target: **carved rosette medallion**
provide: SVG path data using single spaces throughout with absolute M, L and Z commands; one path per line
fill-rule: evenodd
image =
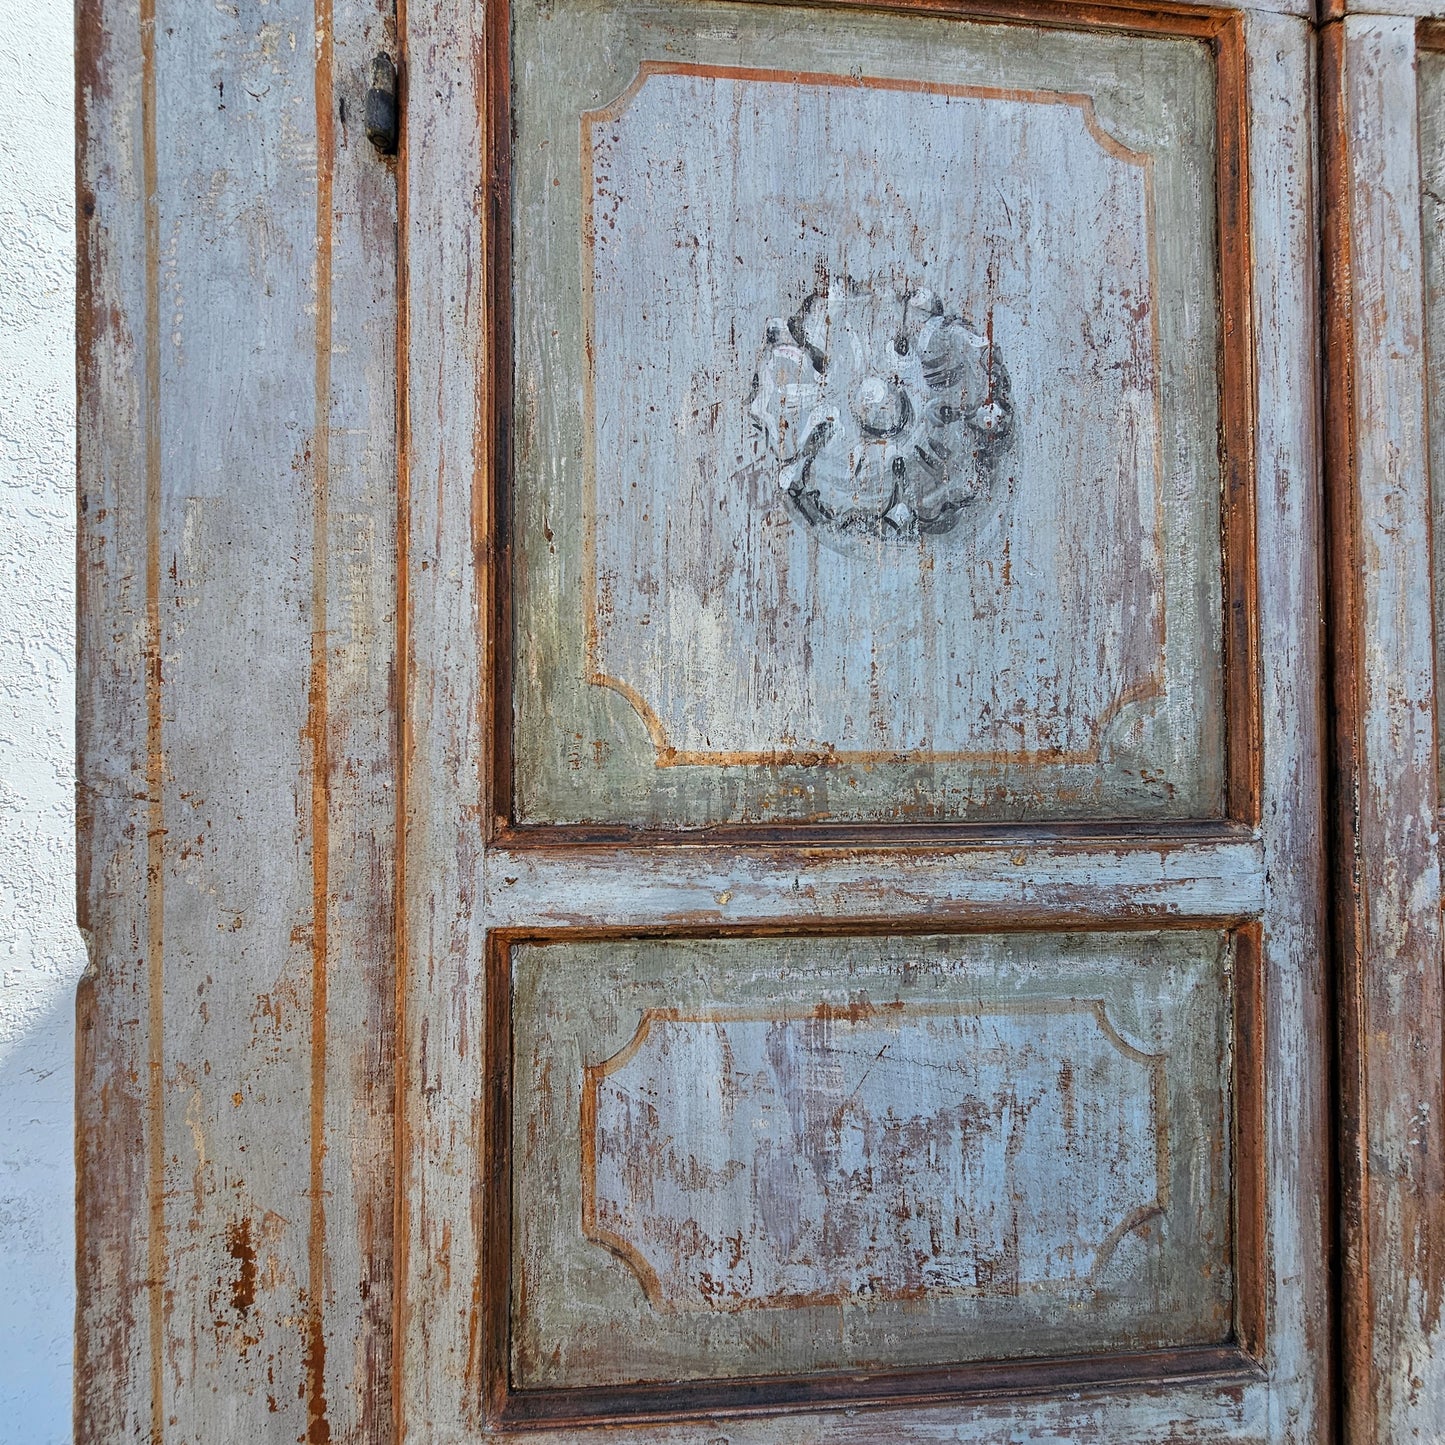
M 981 517 L 993 489 L 998 460 L 1010 440 L 1014 415 L 1008 374 L 989 336 L 947 308 L 933 291 L 825 277 L 788 320 L 771 319 L 747 406 L 776 470 L 776 482 L 792 512 L 827 535 L 906 539 L 951 533 L 967 519 Z

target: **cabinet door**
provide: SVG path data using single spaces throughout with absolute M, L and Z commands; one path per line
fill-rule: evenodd
M 1002 4 L 865 7 L 517 0 L 509 7 L 410 7 L 402 218 L 404 853 L 400 1032 L 398 1417 L 405 1440 L 693 1441 L 1322 1440 L 1329 1420 L 1322 842 L 1312 33 L 1302 17 L 1225 9 Z
M 1348 1439 L 1361 1442 L 1432 1441 L 1445 1432 L 1445 1338 L 1441 1294 L 1445 1252 L 1445 1169 L 1442 1106 L 1438 707 L 1441 504 L 1445 482 L 1445 209 L 1445 43 L 1437 21 L 1352 13 L 1325 27 L 1322 149 L 1329 164 L 1326 248 L 1330 317 L 1327 403 L 1339 854 L 1335 876 L 1339 933 L 1344 1233 L 1343 1386 Z

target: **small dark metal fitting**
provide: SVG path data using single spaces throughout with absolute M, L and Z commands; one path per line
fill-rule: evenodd
M 373 59 L 371 83 L 367 93 L 365 109 L 365 133 L 379 154 L 391 156 L 397 153 L 399 133 L 398 78 L 396 66 L 389 55 L 381 53 Z

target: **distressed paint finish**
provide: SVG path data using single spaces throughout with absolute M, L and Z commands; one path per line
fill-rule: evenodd
M 1223 801 L 1223 676 L 1219 541 L 1220 462 L 1212 56 L 1200 40 L 1036 31 L 902 16 L 814 18 L 806 74 L 771 68 L 795 18 L 758 6 L 660 21 L 649 11 L 518 5 L 514 18 L 519 129 L 514 170 L 516 359 L 514 585 L 515 821 L 690 826 L 737 821 L 1218 815 Z M 980 427 L 996 431 L 985 477 L 968 460 Z M 967 380 L 970 333 L 989 354 L 977 386 Z M 763 386 L 787 394 L 783 413 L 756 403 Z M 928 374 L 952 381 L 947 397 L 924 394 Z
M 1069 999 L 1006 1010 L 913 1009 L 900 1000 L 882 1007 L 820 1004 L 803 1016 L 648 1009 L 630 1043 L 608 1060 L 584 1068 L 582 1102 L 583 1233 L 628 1261 L 650 1302 L 660 1311 L 741 1311 L 960 1294 L 1009 1297 L 1057 1287 L 1077 1298 L 1111 1262 L 1121 1239 L 1166 1208 L 1169 1135 L 1162 1120 L 1167 1060 L 1119 1036 L 1102 1001 Z M 1072 1092 L 1076 1075 L 1094 1092 L 1078 1109 Z M 930 1069 L 947 1075 L 945 1088 L 926 1090 Z M 699 1210 L 710 1220 L 694 1239 Z
M 1384 17 L 1445 18 L 1445 4 L 1440 0 L 1316 0 L 1318 18 L 1322 25 L 1350 15 L 1356 15 L 1362 18 L 1374 16 Z
M 1349 1439 L 1368 1442 L 1436 1441 L 1445 1430 L 1445 1167 L 1438 761 L 1436 727 L 1438 612 L 1432 609 L 1431 487 L 1438 518 L 1445 426 L 1437 359 L 1445 333 L 1441 296 L 1440 150 L 1445 140 L 1445 59 L 1419 47 L 1414 20 L 1357 16 L 1329 27 L 1324 141 L 1333 163 L 1327 280 L 1331 299 L 1330 446 L 1340 838 L 1337 887 L 1342 992 L 1345 1412 Z
M 1173 838 L 1129 845 L 1020 838 L 1010 843 L 898 848 L 862 847 L 765 848 L 745 853 L 717 847 L 635 852 L 620 869 L 615 851 L 595 846 L 568 852 L 566 889 L 558 889 L 556 861 L 547 853 L 495 848 L 484 857 L 478 882 L 489 922 L 495 927 L 603 925 L 641 928 L 660 917 L 693 925 L 800 922 L 848 918 L 920 923 L 931 919 L 980 924 L 1016 915 L 1040 918 L 1062 927 L 1087 918 L 1118 921 L 1211 919 L 1229 922 L 1263 911 L 1262 848 L 1253 840 L 1192 843 Z
M 1232 1325 L 1233 1281 L 1229 1253 L 1231 951 L 1218 931 L 1126 934 L 1053 934 L 556 942 L 513 946 L 513 1375 L 519 1389 L 899 1366 L 1225 1341 Z
M 364 1441 L 390 1436 L 392 883 L 395 756 L 393 716 L 395 188 L 359 131 L 370 59 L 389 39 L 381 9 L 366 3 L 211 8 L 102 0 L 80 8 L 81 422 L 80 909 L 92 960 L 80 997 L 78 1439 Z
M 409 761 L 403 1108 L 399 1183 L 405 1276 L 399 1366 L 401 1438 L 456 1443 L 484 1434 L 551 1445 L 590 1439 L 777 1445 L 901 1441 L 1323 1440 L 1330 1419 L 1323 1156 L 1328 1121 L 1321 1063 L 1324 1011 L 1320 923 L 1317 502 L 1315 386 L 1311 70 L 1308 26 L 1261 12 L 1247 16 L 1253 309 L 1235 319 L 1233 337 L 1258 359 L 1253 483 L 1258 486 L 1260 726 L 1252 741 L 1264 750 L 1260 826 L 1150 839 L 1121 828 L 1092 841 L 1010 830 L 949 840 L 918 835 L 896 853 L 877 834 L 859 851 L 843 835 L 817 847 L 744 847 L 740 838 L 712 838 L 705 848 L 668 846 L 655 837 L 543 847 L 516 837 L 488 842 L 484 820 L 507 811 L 483 719 L 507 715 L 491 695 L 499 558 L 490 541 L 499 493 L 494 458 L 510 447 L 490 405 L 509 343 L 504 302 L 484 259 L 510 240 L 504 185 L 473 186 L 508 140 L 506 110 L 480 103 L 485 75 L 501 90 L 505 41 L 480 12 L 425 7 L 407 14 L 408 49 L 439 79 L 425 97 L 411 87 L 406 187 L 409 294 Z M 809 921 L 888 917 L 895 880 L 903 914 L 1011 928 L 1030 917 L 1078 929 L 1152 910 L 1201 911 L 1227 925 L 1263 914 L 1264 1018 L 1238 1047 L 1264 1071 L 1265 1093 L 1246 1121 L 1266 1166 L 1239 1182 L 1239 1225 L 1260 1246 L 1240 1296 L 1253 1302 L 1236 1323 L 1262 1362 L 1258 1371 L 1191 1380 L 1183 1357 L 1179 1377 L 1141 1389 L 1103 1383 L 1074 1392 L 1026 1367 L 978 1395 L 950 1391 L 863 1411 L 691 1406 L 678 1394 L 609 1405 L 614 1424 L 553 1414 L 554 1423 L 508 1424 L 491 1313 L 507 1276 L 508 1238 L 495 1227 L 512 1185 L 499 1120 L 509 1119 L 505 972 L 492 931 L 626 923 L 643 930 L 729 926 L 774 936 Z M 1101 889 L 1089 898 L 1088 865 L 1103 865 Z
M 484 794 L 492 637 L 477 627 L 494 612 L 490 472 L 494 286 L 487 241 L 507 228 L 501 193 L 482 183 L 499 130 L 482 94 L 496 40 L 481 8 L 432 0 L 400 15 L 408 78 L 398 217 L 405 247 L 395 299 L 390 173 L 359 139 L 365 80 L 386 29 L 363 9 L 170 10 L 99 0 L 82 8 L 82 427 L 81 910 L 93 961 L 82 995 L 79 1439 L 407 1439 L 458 1445 L 485 1432 L 554 1445 L 588 1438 L 771 1445 L 892 1441 L 1317 1440 L 1328 1414 L 1319 1142 L 1324 1135 L 1317 879 L 1313 417 L 1310 101 L 1307 31 L 1284 2 L 1248 16 L 1255 308 L 1234 340 L 1258 357 L 1262 824 L 1150 838 L 1121 828 L 1082 841 L 1019 831 L 888 851 L 488 848 L 483 827 L 502 801 Z M 1264 1234 L 1248 1330 L 1261 1370 L 1074 1390 L 1023 1371 L 989 1393 L 768 1417 L 526 1429 L 488 1424 L 485 1262 L 505 1160 L 478 1145 L 497 1080 L 482 1071 L 482 1041 L 499 1015 L 487 930 L 635 916 L 637 926 L 693 927 L 721 916 L 758 932 L 849 916 L 887 920 L 898 880 L 900 913 L 991 927 L 1091 927 L 1168 915 L 1231 926 L 1264 915 L 1262 1033 L 1242 1040 L 1268 1082 L 1259 1117 Z M 399 1115 L 390 1167 L 388 1030 L 393 862 L 403 905 L 396 932 Z M 400 455 L 391 455 L 393 372 L 401 378 Z M 395 1192 L 398 1277 L 389 1284 L 388 1206 Z M 389 739 L 404 698 L 404 767 Z M 392 858 L 392 819 L 405 830 L 405 866 Z

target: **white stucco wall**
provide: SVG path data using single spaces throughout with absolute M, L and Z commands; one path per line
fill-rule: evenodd
M 73 1319 L 73 996 L 84 958 L 74 921 L 73 750 L 74 565 L 73 166 L 72 0 L 0 0 L 0 457 L 0 1441 L 5 1445 L 53 1445 L 70 1440 L 71 1342 Z

